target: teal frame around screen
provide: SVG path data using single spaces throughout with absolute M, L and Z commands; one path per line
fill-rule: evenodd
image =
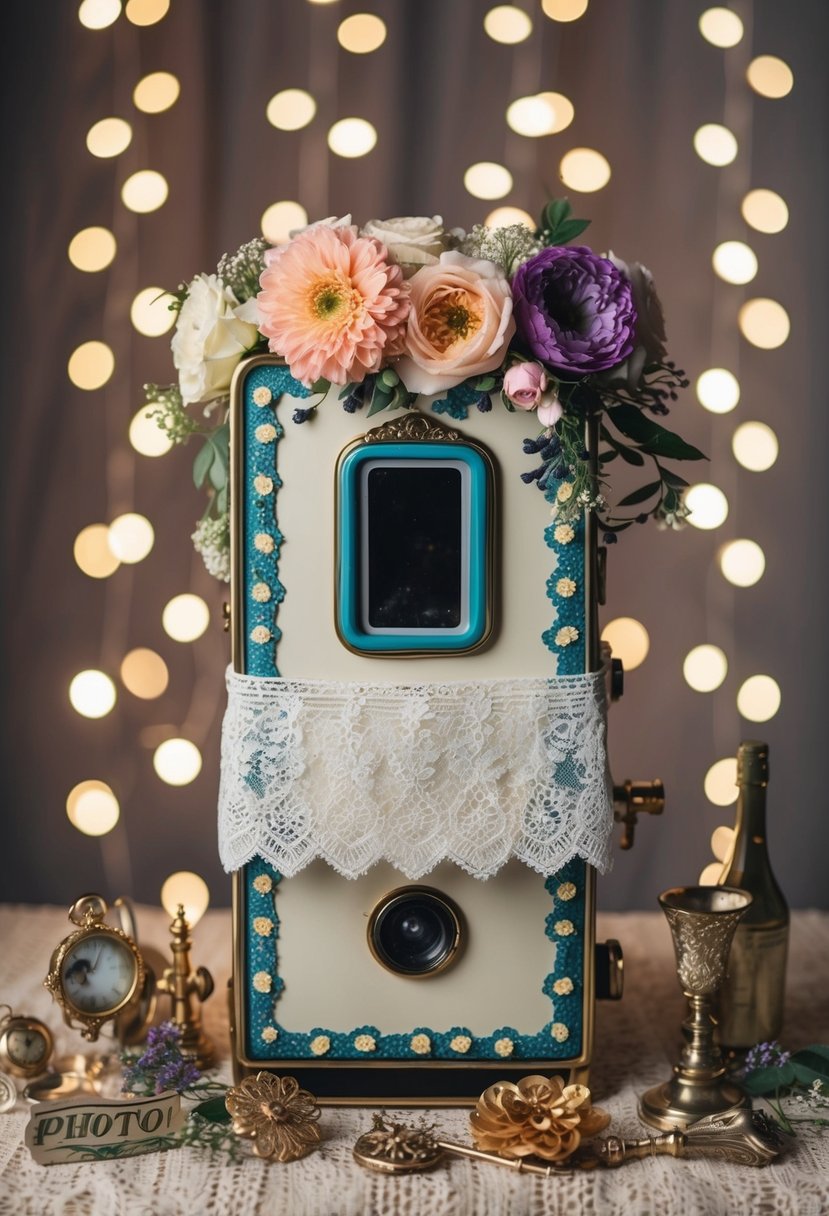
M 487 636 L 490 626 L 490 592 L 489 563 L 492 480 L 486 460 L 477 449 L 461 442 L 442 444 L 431 442 L 373 442 L 353 448 L 339 461 L 337 476 L 337 591 L 335 611 L 338 634 L 346 646 L 358 652 L 378 654 L 395 654 L 403 652 L 463 652 L 478 646 Z M 463 462 L 470 474 L 469 533 L 469 622 L 464 632 L 419 634 L 400 633 L 370 634 L 361 627 L 358 610 L 360 589 L 360 554 L 359 475 L 361 465 L 367 461 L 396 459 Z

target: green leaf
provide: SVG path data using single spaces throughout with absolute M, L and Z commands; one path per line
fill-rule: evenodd
M 600 455 L 599 460 L 600 464 L 606 464 L 617 458 L 619 454 L 618 450 L 611 450 Z
M 496 381 L 494 377 L 487 375 L 478 378 L 477 380 L 473 381 L 473 387 L 480 392 L 490 392 L 495 386 Z
M 382 386 L 378 380 L 375 386 L 367 416 L 370 417 L 388 408 L 391 402 L 392 396 L 392 392 Z
M 557 227 L 554 232 L 554 244 L 559 245 L 564 245 L 587 229 L 590 226 L 591 220 L 568 219 Z
M 193 466 L 193 478 L 196 488 L 202 487 L 215 459 L 215 450 L 211 439 L 207 438 L 203 446 L 200 450 L 195 458 Z
M 399 377 L 395 371 L 391 368 L 385 368 L 379 375 L 379 381 L 385 388 L 394 389 L 399 383 Z
M 681 437 L 661 426 L 643 413 L 641 409 L 629 403 L 622 403 L 607 409 L 607 416 L 616 428 L 650 454 L 680 460 L 686 459 L 690 460 L 707 459 L 702 452 L 684 441 Z
M 311 386 L 310 390 L 312 394 L 322 393 L 326 393 L 330 387 L 330 381 L 323 377 L 319 377 Z M 346 396 L 350 386 L 346 386 Z
M 741 1083 L 744 1089 L 753 1096 L 765 1096 L 776 1092 L 793 1084 L 795 1079 L 794 1069 L 788 1063 L 778 1067 L 768 1067 L 756 1070 L 749 1074 Z
M 644 466 L 645 462 L 644 458 L 640 452 L 625 445 L 620 444 L 617 449 L 622 459 L 633 466 L 640 467 Z
M 510 412 L 515 412 L 515 408 L 513 404 L 502 390 L 501 395 L 502 401 L 506 409 Z
M 618 507 L 631 506 L 645 501 L 661 489 L 662 481 L 658 481 L 649 483 L 632 492 L 618 502 Z
M 561 199 L 553 200 L 546 205 L 542 212 L 541 221 L 541 228 L 553 231 L 570 215 L 572 209 L 568 199 Z
M 216 509 L 218 514 L 222 515 L 226 513 L 228 509 L 229 485 L 225 484 L 222 488 L 218 490 L 216 497 Z
M 689 482 L 669 469 L 661 469 L 662 477 L 663 481 L 675 489 L 681 489 L 688 486 Z
M 231 1123 L 231 1116 L 226 1107 L 224 1096 L 207 1100 L 195 1106 L 191 1112 L 210 1122 L 217 1123 Z

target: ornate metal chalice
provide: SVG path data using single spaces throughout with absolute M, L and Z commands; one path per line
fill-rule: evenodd
M 659 900 L 672 934 L 680 983 L 689 1004 L 689 1012 L 682 1024 L 685 1044 L 671 1079 L 649 1090 L 639 1100 L 639 1117 L 649 1125 L 665 1130 L 677 1127 L 684 1130 L 692 1123 L 709 1116 L 737 1110 L 750 1104 L 743 1091 L 727 1078 L 720 1050 L 714 1040 L 713 1000 L 725 977 L 730 946 L 738 922 L 751 902 L 751 895 L 737 888 L 696 886 L 674 888 L 661 893 Z

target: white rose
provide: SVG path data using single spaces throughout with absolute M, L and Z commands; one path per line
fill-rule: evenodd
M 289 231 L 289 236 L 292 240 L 297 236 L 305 232 L 321 227 L 328 227 L 336 229 L 352 226 L 352 217 L 350 213 L 342 217 L 331 216 Z
M 256 326 L 242 316 L 246 306 L 240 306 L 232 290 L 224 285 L 216 275 L 199 275 L 189 284 L 187 297 L 180 311 L 171 345 L 174 363 L 179 373 L 180 388 L 185 405 L 207 403 L 227 393 L 233 373 L 243 354 L 255 344 L 259 336 Z
M 441 215 L 432 217 L 399 217 L 386 220 L 369 220 L 362 230 L 362 234 L 378 240 L 386 246 L 391 260 L 403 267 L 404 277 L 409 277 L 422 266 L 436 264 L 448 244 Z
M 609 251 L 606 258 L 630 281 L 633 300 L 637 316 L 633 352 L 624 362 L 604 373 L 601 378 L 611 385 L 617 384 L 635 391 L 640 387 L 644 366 L 663 360 L 667 352 L 664 313 L 650 271 L 639 262 L 627 263 Z

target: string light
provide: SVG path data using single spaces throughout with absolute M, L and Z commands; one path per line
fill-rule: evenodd
M 683 675 L 686 682 L 693 690 L 705 693 L 714 691 L 721 686 L 726 677 L 728 669 L 727 657 L 719 647 L 709 644 L 695 646 L 686 656 L 683 663 Z
M 158 23 L 168 12 L 170 5 L 170 0 L 127 0 L 125 15 L 130 22 L 138 26 L 147 26 Z
M 588 6 L 588 0 L 542 0 L 542 9 L 545 15 L 551 19 L 563 23 L 568 23 L 576 20 L 583 16 Z
M 181 786 L 191 783 L 198 775 L 202 767 L 201 753 L 194 743 L 183 738 L 173 738 L 165 741 L 156 748 L 153 758 L 153 765 L 156 773 L 161 780 L 170 785 Z
M 785 97 L 793 89 L 794 79 L 792 71 L 786 62 L 776 56 L 764 55 L 756 58 L 749 64 L 746 75 L 748 82 L 754 91 L 767 98 L 778 99 Z
M 121 0 L 83 0 L 79 7 L 78 16 L 80 21 L 87 29 L 96 30 L 106 28 L 114 23 L 120 15 L 121 9 Z
M 717 761 L 709 768 L 704 780 L 704 790 L 707 797 L 714 805 L 721 807 L 730 805 L 736 801 L 738 796 L 737 781 L 737 764 L 736 757 L 728 757 Z
M 141 699 L 154 699 L 162 695 L 166 690 L 169 680 L 168 668 L 162 657 L 149 648 L 136 648 L 128 653 L 123 659 L 120 669 L 121 679 L 128 691 Z
M 148 555 L 154 545 L 154 530 L 149 520 L 139 513 L 125 513 L 114 519 L 109 528 L 109 544 L 112 551 L 120 561 L 126 564 L 136 564 Z
M 487 215 L 484 222 L 487 226 L 492 228 L 503 227 L 518 224 L 524 224 L 534 229 L 536 225 L 534 219 L 523 209 L 511 206 L 502 206 L 496 208 Z
M 713 368 L 707 370 L 700 375 L 696 383 L 696 391 L 698 399 L 704 408 L 715 414 L 722 414 L 732 411 L 740 400 L 740 384 L 732 372 L 722 368 Z
M 279 244 L 286 243 L 290 238 L 290 234 L 293 230 L 304 228 L 308 223 L 308 216 L 305 208 L 295 201 L 284 200 L 272 204 L 266 209 L 261 218 L 260 223 L 262 232 L 266 239 L 273 244 Z
M 693 145 L 697 155 L 705 162 L 718 168 L 732 163 L 738 153 L 738 142 L 731 130 L 720 124 L 709 123 L 702 126 L 695 132 L 693 139 Z
M 781 694 L 779 686 L 773 678 L 763 673 L 748 678 L 741 686 L 737 695 L 737 707 L 743 717 L 754 722 L 765 722 L 775 716 L 781 704 Z
M 698 24 L 702 36 L 711 44 L 719 48 L 726 49 L 737 45 L 742 39 L 744 32 L 743 22 L 737 14 L 730 9 L 722 7 L 712 7 L 701 14 Z
M 765 570 L 765 556 L 760 545 L 750 539 L 738 539 L 730 542 L 721 549 L 718 556 L 721 571 L 726 580 L 735 586 L 748 587 L 757 583 L 762 577 Z
M 712 834 L 710 844 L 711 850 L 717 861 L 723 864 L 730 859 L 733 849 L 736 833 L 734 829 L 724 825 L 719 825 Z
M 743 304 L 739 311 L 738 322 L 740 329 L 747 341 L 762 349 L 775 349 L 784 344 L 788 338 L 790 331 L 790 321 L 785 308 L 775 300 L 767 298 L 754 298 Z
M 328 146 L 334 153 L 345 158 L 357 158 L 370 153 L 377 143 L 377 132 L 373 125 L 365 119 L 354 117 L 349 117 L 334 123 L 328 132 Z
M 131 445 L 139 454 L 153 458 L 166 454 L 173 447 L 173 441 L 159 426 L 154 413 L 158 407 L 152 402 L 141 407 L 132 419 L 129 429 L 129 438 Z
M 506 167 L 494 162 L 477 162 L 469 167 L 464 174 L 464 185 L 468 193 L 474 197 L 486 200 L 502 198 L 509 193 L 513 185 L 512 175 Z
M 553 118 L 549 134 L 556 134 L 564 130 L 572 123 L 575 113 L 573 103 L 564 95 L 557 92 L 545 91 L 537 95 L 549 105 Z
M 783 230 L 788 222 L 789 214 L 787 205 L 780 195 L 770 189 L 758 188 L 748 192 L 744 198 L 741 207 L 743 217 L 748 224 L 758 231 L 768 234 L 775 234 Z
M 483 23 L 486 34 L 493 40 L 502 44 L 513 45 L 526 40 L 532 32 L 532 21 L 527 13 L 513 5 L 498 5 L 487 12 Z
M 120 816 L 119 803 L 112 790 L 106 783 L 98 780 L 86 780 L 77 784 L 67 796 L 66 805 L 67 816 L 74 827 L 85 835 L 98 836 L 106 834 L 116 826 Z
M 600 636 L 610 647 L 614 658 L 620 658 L 626 671 L 631 671 L 643 663 L 649 651 L 650 641 L 648 633 L 644 625 L 634 618 L 622 617 L 607 622 Z
M 140 170 L 128 177 L 122 186 L 121 195 L 124 205 L 133 212 L 143 214 L 157 210 L 165 203 L 169 193 L 167 181 L 162 174 L 154 170 Z
M 758 268 L 757 257 L 749 246 L 742 241 L 732 240 L 721 243 L 715 248 L 712 258 L 713 267 L 718 276 L 728 283 L 739 285 L 746 284 L 755 278 Z
M 100 158 L 112 158 L 122 153 L 130 145 L 132 138 L 132 129 L 129 123 L 118 117 L 109 117 L 96 122 L 90 129 L 86 138 L 86 145 L 89 152 L 94 156 Z
M 120 562 L 111 549 L 109 543 L 109 528 L 104 524 L 92 524 L 84 528 L 76 537 L 73 548 L 74 559 L 81 571 L 90 577 L 99 579 L 108 577 L 118 569 Z
M 700 483 L 689 488 L 685 494 L 685 504 L 690 512 L 688 522 L 698 529 L 710 530 L 720 526 L 728 516 L 728 503 L 725 495 L 718 487 L 705 483 Z
M 116 700 L 116 689 L 112 680 L 102 671 L 91 669 L 80 672 L 74 676 L 69 687 L 69 699 L 72 706 L 78 714 L 91 719 L 97 719 L 106 716 L 114 707 Z
M 180 83 L 177 77 L 171 73 L 164 71 L 159 71 L 148 74 L 140 80 L 133 91 L 133 101 L 137 109 L 143 112 L 153 114 L 165 111 L 174 105 L 180 94 Z
M 77 347 L 70 357 L 67 367 L 69 379 L 76 387 L 85 391 L 93 391 L 103 386 L 112 376 L 115 364 L 114 355 L 110 347 L 101 341 L 91 340 Z
M 338 27 L 337 40 L 344 49 L 354 54 L 366 54 L 377 50 L 384 43 L 387 33 L 386 26 L 382 19 L 374 14 L 366 13 L 356 13 L 343 20 Z
M 101 271 L 111 264 L 116 254 L 117 246 L 115 237 L 109 229 L 93 225 L 80 231 L 72 239 L 68 247 L 68 258 L 76 269 L 89 273 Z
M 756 472 L 763 472 L 771 468 L 776 461 L 779 451 L 777 436 L 772 428 L 764 423 L 751 421 L 742 424 L 737 428 L 732 439 L 732 449 L 735 457 L 739 464 L 748 470 Z
M 611 178 L 611 167 L 606 158 L 598 151 L 588 148 L 574 148 L 566 153 L 561 160 L 559 170 L 561 178 L 565 185 L 580 192 L 594 192 L 603 188 Z
M 506 119 L 508 126 L 518 134 L 528 137 L 540 137 L 554 133 L 556 122 L 555 109 L 545 95 L 538 94 L 516 98 L 506 109 Z
M 313 120 L 317 109 L 315 100 L 311 94 L 300 88 L 289 88 L 279 92 L 270 99 L 266 108 L 266 116 L 269 123 L 277 129 L 291 131 L 303 128 Z
M 178 906 L 183 904 L 185 916 L 192 930 L 197 925 L 209 905 L 209 889 L 203 878 L 191 871 L 180 871 L 169 875 L 161 887 L 160 901 L 168 915 L 173 918 L 177 915 Z
M 202 636 L 208 626 L 210 616 L 208 606 L 202 598 L 194 594 L 186 593 L 174 597 L 167 603 L 162 614 L 162 624 L 165 631 L 172 639 L 181 642 L 191 642 Z
M 148 287 L 138 292 L 132 303 L 130 311 L 131 322 L 136 330 L 143 335 L 151 337 L 161 336 L 170 330 L 176 321 L 177 312 L 170 308 L 172 299 L 169 293 L 160 287 Z

